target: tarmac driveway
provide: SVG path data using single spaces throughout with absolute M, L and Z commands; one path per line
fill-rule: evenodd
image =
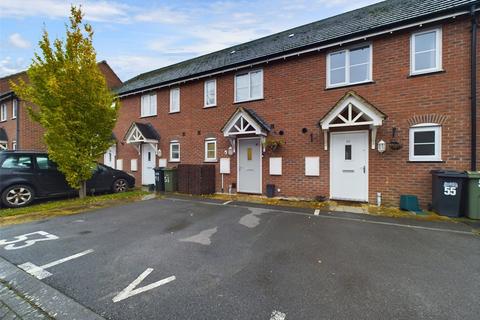
M 480 312 L 480 239 L 465 228 L 449 223 L 433 224 L 382 218 L 365 218 L 358 216 L 289 212 L 281 209 L 178 199 L 151 200 L 93 212 L 0 229 L 0 256 L 28 271 L 44 282 L 108 319 L 334 319 L 477 319 Z

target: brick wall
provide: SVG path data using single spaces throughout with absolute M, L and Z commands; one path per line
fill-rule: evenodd
M 397 205 L 401 194 L 413 194 L 418 195 L 424 207 L 431 199 L 431 179 L 430 170 L 438 168 L 468 170 L 470 163 L 470 138 L 469 47 L 470 25 L 468 19 L 459 18 L 446 21 L 443 25 L 443 67 L 445 72 L 414 77 L 409 77 L 410 51 L 410 37 L 412 29 L 373 39 L 373 83 L 326 90 L 326 50 L 263 65 L 264 77 L 264 100 L 234 104 L 234 73 L 230 72 L 217 76 L 217 107 L 204 109 L 203 102 L 204 79 L 188 82 L 181 86 L 181 113 L 169 114 L 169 88 L 157 89 L 158 116 L 140 119 L 140 94 L 122 98 L 122 109 L 115 133 L 121 141 L 132 121 L 151 122 L 161 134 L 160 147 L 164 157 L 168 157 L 169 141 L 175 139 L 181 142 L 181 163 L 202 163 L 204 158 L 204 141 L 206 137 L 217 136 L 218 158 L 222 157 L 229 144 L 219 131 L 238 106 L 253 108 L 267 123 L 274 124 L 273 137 L 282 129 L 286 143 L 273 155 L 283 157 L 283 176 L 269 176 L 269 152 L 263 156 L 263 190 L 267 183 L 273 183 L 282 190 L 279 195 L 301 197 L 329 196 L 329 152 L 323 149 L 323 135 L 317 126 L 318 122 L 347 91 L 353 90 L 388 116 L 384 124 L 378 131 L 377 140 L 391 141 L 392 127 L 397 128 L 397 139 L 405 146 L 400 150 L 380 154 L 375 150 L 369 150 L 369 199 L 374 203 L 376 192 L 382 192 L 384 203 Z M 445 163 L 408 163 L 408 149 L 409 119 L 425 115 L 440 115 L 446 117 L 442 135 L 442 157 Z M 130 171 L 130 159 L 138 157 L 139 171 L 133 173 L 140 184 L 141 158 L 133 147 L 122 142 L 118 146 L 117 157 L 124 160 L 124 170 Z M 304 172 L 304 156 L 320 156 L 320 177 L 305 177 Z M 231 174 L 225 176 L 225 186 L 236 182 L 236 155 L 231 160 Z M 220 175 L 217 173 L 217 190 L 220 190 Z M 308 128 L 308 133 L 302 133 L 302 128 Z

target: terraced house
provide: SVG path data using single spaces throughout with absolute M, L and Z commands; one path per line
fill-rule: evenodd
M 216 191 L 229 190 L 245 193 L 265 194 L 267 184 L 273 184 L 279 196 L 313 198 L 317 197 L 375 203 L 379 197 L 386 203 L 398 204 L 400 194 L 416 194 L 424 207 L 431 199 L 431 170 L 440 168 L 465 170 L 476 169 L 477 125 L 476 111 L 478 38 L 477 27 L 479 0 L 388 0 L 379 3 L 136 76 L 123 84 L 117 92 L 123 105 L 115 133 L 119 140 L 110 152 L 108 163 L 130 172 L 143 184 L 154 184 L 154 166 L 174 167 L 180 164 L 216 164 Z
M 16 82 L 20 79 L 27 81 L 27 73 L 24 71 L 15 74 L 0 78 L 0 150 L 26 150 L 45 151 L 46 147 L 43 140 L 43 128 L 37 123 L 32 121 L 28 114 L 25 101 L 21 100 L 12 89 L 10 85 L 10 81 Z M 112 89 L 120 86 L 122 82 L 111 68 L 105 60 L 98 63 L 98 67 L 105 77 L 108 87 Z

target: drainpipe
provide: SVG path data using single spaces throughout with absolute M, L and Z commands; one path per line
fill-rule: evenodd
M 472 5 L 471 10 L 471 22 L 472 26 L 471 35 L 471 171 L 477 171 L 477 108 L 477 78 L 476 80 L 477 74 L 477 32 L 477 22 L 475 10 L 475 5 Z
M 16 146 L 17 150 L 21 150 L 20 145 L 20 106 L 20 101 L 17 97 L 13 98 L 17 100 L 16 120 Z

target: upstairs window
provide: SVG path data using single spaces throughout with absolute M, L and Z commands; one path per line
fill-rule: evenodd
M 170 162 L 180 162 L 180 143 L 176 141 L 172 141 L 170 144 Z
M 441 46 L 442 42 L 441 29 L 436 29 L 425 31 L 412 34 L 411 39 L 411 74 L 419 74 L 440 71 L 442 67 L 441 64 Z
M 6 121 L 7 119 L 7 106 L 6 104 L 2 104 L 0 108 L 0 121 Z
M 217 161 L 217 146 L 216 139 L 212 138 L 205 140 L 205 161 Z
M 410 128 L 409 142 L 409 161 L 441 161 L 441 126 L 434 124 L 420 124 L 414 126 Z
M 14 99 L 12 105 L 12 119 L 16 119 L 18 110 L 18 100 Z
M 142 95 L 141 100 L 141 117 L 157 116 L 157 97 L 155 93 L 152 94 L 148 94 Z
M 180 112 L 180 89 L 178 88 L 174 88 L 170 90 L 170 113 Z
M 372 81 L 372 49 L 371 45 L 364 46 L 348 49 L 331 53 L 327 55 L 327 87 L 332 87 L 339 86 L 362 83 Z
M 211 80 L 205 81 L 205 85 L 204 92 L 205 90 L 204 97 L 204 107 L 211 107 L 216 106 L 216 80 L 215 79 Z
M 263 98 L 263 70 L 256 70 L 248 72 L 235 75 L 235 102 L 240 102 L 259 99 Z

